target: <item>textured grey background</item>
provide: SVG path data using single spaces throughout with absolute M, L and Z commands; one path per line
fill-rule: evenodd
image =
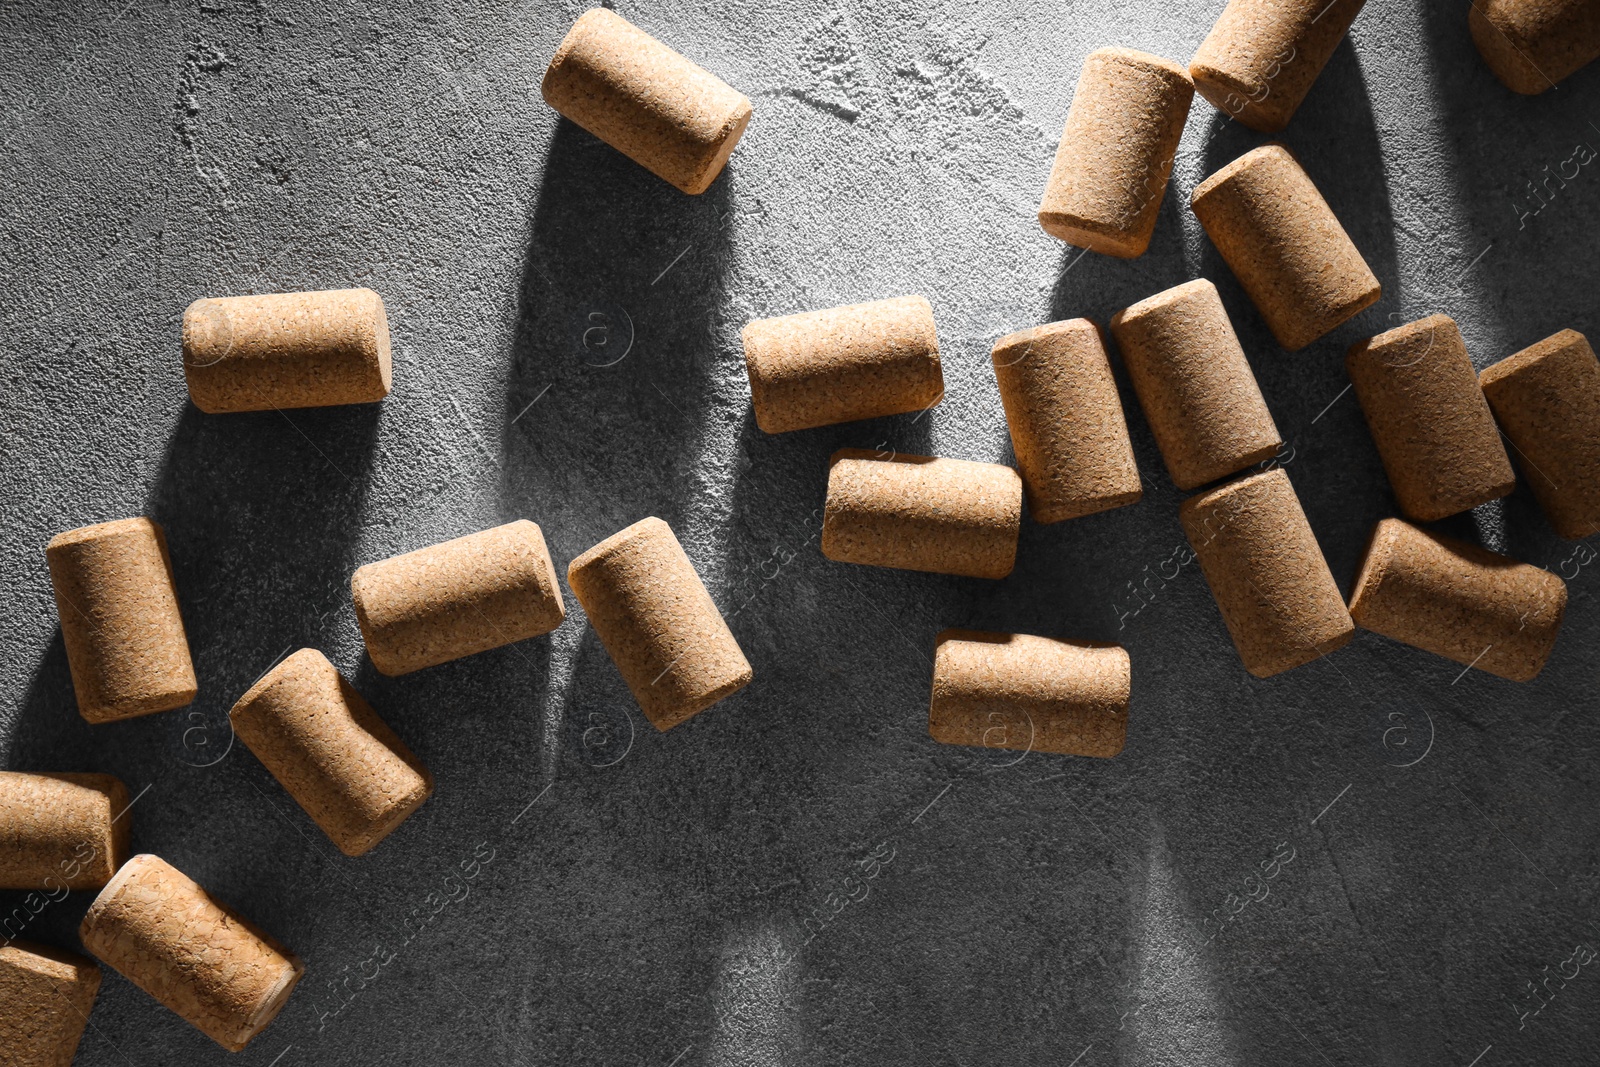
M 1545 675 L 1521 687 L 1365 634 L 1337 654 L 1264 683 L 1243 672 L 1196 567 L 1176 568 L 1178 495 L 1125 388 L 1146 497 L 1135 507 L 1023 533 L 1017 572 L 997 583 L 833 565 L 816 549 L 827 454 L 845 444 L 1005 461 L 1010 449 L 986 353 L 998 334 L 1067 316 L 1097 317 L 1199 274 L 1218 283 L 1290 450 L 1284 461 L 1346 592 L 1367 531 L 1394 506 L 1341 365 L 1352 340 L 1437 310 L 1455 316 L 1480 367 L 1565 326 L 1594 333 L 1600 163 L 1528 197 L 1582 142 L 1600 147 L 1599 68 L 1529 100 L 1495 83 L 1471 45 L 1460 0 L 1369 5 L 1286 134 L 1384 284 L 1384 301 L 1304 352 L 1280 351 L 1185 206 L 1199 179 L 1262 139 L 1197 100 L 1151 252 L 1133 263 L 1076 253 L 1040 233 L 1032 215 L 1085 53 L 1115 43 L 1188 59 L 1221 2 L 626 2 L 620 11 L 751 95 L 756 115 L 725 176 L 700 199 L 681 195 L 549 111 L 536 84 L 578 3 L 460 5 L 120 0 L 109 4 L 9 3 L 0 8 L 0 268 L 5 379 L 0 766 L 116 772 L 135 790 L 134 845 L 168 858 L 301 953 L 309 973 L 285 1012 L 240 1064 L 1083 1064 L 1591 1064 L 1600 973 L 1552 979 L 1580 942 L 1599 946 L 1595 684 L 1600 566 L 1553 537 L 1525 491 L 1447 527 L 1570 577 L 1568 620 Z M 750 688 L 665 736 L 648 727 L 576 607 L 552 636 L 391 681 L 365 663 L 346 588 L 356 565 L 522 516 L 541 523 L 559 564 L 647 513 L 672 522 L 756 668 Z M 305 644 L 326 650 L 437 774 L 438 795 L 369 858 L 341 858 L 226 728 L 228 706 L 278 655 Z M 192 709 L 91 729 L 76 714 L 41 551 L 55 531 L 141 512 L 166 524 L 202 689 Z M 176 337 L 181 310 L 196 296 L 358 285 L 382 292 L 395 338 L 395 392 L 379 406 L 210 418 L 186 404 Z M 925 734 L 932 636 L 951 624 L 1124 642 L 1135 664 L 1129 745 L 1113 762 L 938 747 Z M 910 292 L 932 299 L 945 352 L 949 397 L 932 413 L 768 438 L 752 424 L 737 330 L 755 318 Z M 77 1062 L 88 1066 L 220 1063 L 230 1057 L 119 978 L 109 975 Z M 24 936 L 73 947 L 86 893 L 33 917 Z M 1264 862 L 1278 875 L 1219 935 L 1211 918 Z

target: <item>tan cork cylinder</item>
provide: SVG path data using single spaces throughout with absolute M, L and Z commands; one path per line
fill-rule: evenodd
M 370 659 L 380 672 L 393 677 L 547 633 L 562 623 L 565 611 L 557 576 L 539 525 L 520 520 L 363 566 L 352 576 L 351 589 L 356 614 Z
M 1282 440 L 1214 284 L 1205 279 L 1196 279 L 1152 296 L 1118 313 L 1109 323 L 1133 385 L 1174 484 L 1181 489 L 1193 489 L 1275 456 Z
M 1099 328 L 1088 319 L 1076 319 L 1041 326 L 1004 336 L 993 346 L 992 359 L 1012 443 L 1034 522 L 1051 523 L 1128 505 L 1142 498 L 1142 487 L 1121 402 Z
M 1201 183 L 1191 195 L 1192 210 L 1281 345 L 1288 350 L 1303 348 L 1377 301 L 1381 295 L 1380 284 L 1308 175 L 1285 147 L 1270 143 L 1240 156 Z
M 1188 64 L 1196 89 L 1216 107 L 1247 126 L 1266 134 L 1284 129 L 1361 10 L 1366 0 L 1231 0 Z
M 242 1051 L 278 1014 L 304 971 L 300 960 L 177 869 L 155 855 L 143 854 L 131 858 L 92 903 L 79 928 L 83 945 L 100 960 L 229 1051 Z
M 835 561 L 981 578 L 1002 579 L 1013 571 L 1019 537 L 1023 493 L 1022 480 L 1014 469 L 1001 465 L 942 458 L 882 453 L 859 449 L 840 449 L 831 458 L 821 540 L 822 554 Z
M 1530 682 L 1542 669 L 1556 640 L 1567 601 L 1566 585 L 1556 574 L 1461 541 L 1418 528 L 1399 519 L 1385 519 L 1376 526 L 1349 607 L 1356 624 L 1381 635 L 1513 681 Z
M 1600 56 L 1600 5 L 1591 0 L 1472 0 L 1468 17 L 1469 30 L 1485 63 L 1502 83 L 1515 92 L 1531 95 L 1545 91 Z
M 645 714 L 659 731 L 668 730 L 747 685 L 754 672 L 668 523 L 651 516 L 620 531 L 581 554 L 568 565 L 568 582 L 597 634 Z
M 544 75 L 540 89 L 545 100 L 556 111 L 687 194 L 703 193 L 721 172 L 752 116 L 751 100 L 715 76 L 609 10 L 595 7 L 579 17 L 559 46 Z
M 101 723 L 169 710 L 189 704 L 197 693 L 197 683 L 176 595 L 164 533 L 159 524 L 143 516 L 88 526 L 57 534 L 45 549 L 64 641 L 80 713 L 90 723 Z
M 1600 530 L 1600 362 L 1583 334 L 1565 329 L 1483 370 L 1478 379 L 1495 417 L 1512 444 L 1517 463 L 1555 531 L 1563 538 L 1582 539 Z
M 1124 48 L 1107 48 L 1090 53 L 1084 61 L 1052 168 L 1037 215 L 1044 231 L 1070 244 L 1117 257 L 1132 258 L 1142 255 L 1150 243 L 1195 88 L 1183 67 L 1160 57 Z
M 124 784 L 112 775 L 85 773 L 35 773 L 0 771 L 0 889 L 55 891 L 63 887 L 70 890 L 98 889 L 106 884 L 128 856 L 130 832 L 129 794 Z
M 1281 468 L 1244 477 L 1186 500 L 1180 507 L 1179 518 L 1246 669 L 1257 678 L 1269 677 L 1313 660 L 1343 646 L 1353 637 L 1354 626 L 1288 476 Z
M 919 294 L 751 322 L 741 331 L 756 423 L 766 433 L 778 433 L 925 409 L 941 401 L 944 387 L 935 323 L 929 302 Z
M 286 658 L 251 687 L 229 711 L 235 734 L 345 855 L 358 857 L 372 849 L 431 797 L 434 780 L 426 768 L 319 650 L 304 648 Z
M 1452 318 L 1436 314 L 1385 332 L 1351 347 L 1345 365 L 1402 513 L 1416 521 L 1434 521 L 1506 495 L 1514 488 L 1515 476 L 1459 330 Z
M 1122 647 L 1111 644 L 1057 640 L 1029 635 L 950 629 L 938 634 L 929 715 L 929 736 L 945 744 L 1102 757 L 1116 756 L 1125 745 L 1131 674 L 1129 656 Z
M 8 1067 L 70 1067 L 93 1008 L 101 982 L 100 968 L 92 961 L 74 953 L 22 941 L 12 941 L 0 947 L 0 1063 Z
M 227 413 L 379 402 L 390 392 L 392 376 L 389 330 L 381 296 L 368 288 L 211 298 L 194 301 L 183 314 L 182 355 L 191 400 L 205 413 Z

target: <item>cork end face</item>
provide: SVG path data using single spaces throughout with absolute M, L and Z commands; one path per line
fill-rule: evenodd
M 682 182 L 672 181 L 674 185 L 686 194 L 699 195 L 705 192 L 723 172 L 734 150 L 747 128 L 753 114 L 753 107 L 749 99 L 741 94 L 737 105 L 728 117 L 725 130 L 720 136 L 716 152 L 709 159 L 700 173 Z
M 292 966 L 282 976 L 247 1022 L 225 1040 L 219 1038 L 218 1043 L 231 1052 L 241 1052 L 276 1019 L 283 1009 L 304 973 L 304 964 L 291 954 L 288 958 Z
M 608 557 L 625 550 L 634 542 L 642 538 L 666 536 L 676 542 L 676 538 L 668 524 L 658 517 L 650 516 L 635 523 L 612 535 L 574 558 L 567 567 L 568 584 L 573 584 L 575 577 L 580 579 L 585 570 Z
M 1265 660 L 1244 658 L 1244 650 L 1240 649 L 1241 658 L 1248 673 L 1259 679 L 1267 679 L 1312 662 L 1341 648 L 1352 640 L 1355 632 L 1355 626 L 1352 620 L 1346 619 L 1341 626 L 1319 636 L 1315 644 L 1289 654 Z
M 143 537 L 152 537 L 164 543 L 164 532 L 160 525 L 147 517 L 140 516 L 94 524 L 58 533 L 47 544 L 47 554 L 61 551 L 73 546 L 122 536 Z
M 621 25 L 632 29 L 632 24 L 608 8 L 596 7 L 579 16 L 561 41 L 547 66 L 541 82 L 541 95 L 548 105 L 560 111 L 559 95 L 556 89 L 561 69 L 574 49 L 590 34 L 610 32 Z
M 1072 246 L 1123 259 L 1133 259 L 1143 255 L 1151 242 L 1156 216 L 1151 215 L 1150 224 L 1139 231 L 1113 231 L 1080 217 L 1041 209 L 1038 213 L 1039 226 L 1048 234 Z
M 1175 85 L 1188 87 L 1192 92 L 1194 85 L 1190 73 L 1183 65 L 1160 56 L 1125 47 L 1113 46 L 1095 50 L 1086 57 L 1085 66 L 1092 60 L 1109 61 L 1136 68 L 1162 78 Z
M 1142 485 L 1131 490 L 1081 500 L 1066 504 L 1035 507 L 1030 493 L 1029 512 L 1032 519 L 1036 524 L 1047 525 L 1112 510 L 1139 502 L 1143 496 Z
M 1289 167 L 1304 171 L 1291 152 L 1283 145 L 1273 142 L 1245 153 L 1220 169 L 1196 186 L 1191 195 L 1191 207 L 1196 208 L 1218 189 L 1238 179 L 1240 175 L 1258 168 L 1272 168 Z
M 373 333 L 372 341 L 377 379 L 376 395 L 371 398 L 373 402 L 383 399 L 391 392 L 393 375 L 392 368 L 391 338 L 384 303 L 380 295 L 373 290 L 363 288 L 358 291 L 369 297 L 372 308 L 371 318 Z
M 1283 443 L 1276 430 L 1275 424 L 1269 424 L 1274 439 L 1255 449 L 1238 454 L 1207 465 L 1189 464 L 1181 466 L 1164 456 L 1168 472 L 1176 488 L 1183 491 L 1190 491 L 1270 460 L 1281 451 Z
M 95 725 L 152 715 L 185 707 L 195 700 L 198 690 L 196 684 L 191 683 L 145 693 L 137 698 L 108 703 L 85 703 L 81 696 L 79 700 L 80 716 L 87 722 Z
M 309 647 L 300 649 L 280 661 L 263 675 L 236 701 L 229 714 L 232 721 L 244 713 L 266 691 L 293 676 L 308 671 L 337 671 L 321 651 Z
M 1585 335 L 1575 330 L 1564 329 L 1484 369 L 1479 375 L 1480 385 L 1493 401 L 1498 390 L 1503 384 L 1515 381 L 1536 371 L 1547 363 L 1553 363 L 1565 357 L 1578 362 L 1595 363 L 1596 356 Z
M 432 774 L 418 763 L 412 766 L 421 775 L 421 782 L 418 788 L 400 800 L 386 813 L 384 818 L 362 835 L 328 836 L 345 856 L 353 858 L 362 856 L 372 851 L 424 805 L 433 795 L 435 784 Z
M 1275 134 L 1286 128 L 1297 106 L 1284 106 L 1289 102 L 1277 99 L 1270 93 L 1261 101 L 1251 100 L 1259 92 L 1222 69 L 1197 56 L 1189 65 L 1188 72 L 1196 91 L 1218 110 L 1251 129 L 1264 134 Z
M 744 688 L 753 680 L 753 669 L 747 660 L 725 680 L 695 697 L 692 701 L 668 707 L 650 707 L 640 702 L 641 709 L 658 732 L 665 732 L 683 723 Z
M 1392 518 L 1381 520 L 1372 530 L 1357 576 L 1347 610 L 1357 625 L 1367 629 L 1367 615 L 1369 607 L 1384 579 L 1396 545 L 1405 532 L 1405 524 L 1402 520 Z
M 1497 24 L 1495 17 L 1484 10 L 1485 4 L 1474 1 L 1470 7 L 1468 18 L 1469 32 L 1483 61 L 1499 81 L 1507 88 L 1521 95 L 1534 96 L 1556 87 L 1551 79 L 1529 60 L 1523 50 L 1518 48 L 1513 39 L 1514 27 L 1503 27 Z
M 1155 294 L 1124 309 L 1112 317 L 1110 324 L 1113 333 L 1124 324 L 1137 322 L 1154 313 L 1161 312 L 1173 307 L 1201 300 L 1211 303 L 1220 304 L 1220 298 L 1214 284 L 1207 279 L 1198 278 Z
M 1098 326 L 1087 317 L 1049 323 L 1014 332 L 998 339 L 992 347 L 991 356 L 996 367 L 1001 368 L 1018 364 L 1031 352 L 1034 346 L 1058 337 L 1074 335 L 1092 335 L 1097 342 L 1104 342 Z

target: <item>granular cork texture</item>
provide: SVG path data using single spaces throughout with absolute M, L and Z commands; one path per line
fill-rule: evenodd
M 1582 539 L 1600 530 L 1600 362 L 1583 334 L 1565 329 L 1483 370 L 1478 379 L 1496 420 L 1512 444 L 1516 462 L 1554 529 L 1563 538 Z
M 1038 212 L 1039 223 L 1046 232 L 1070 244 L 1122 258 L 1142 256 L 1150 242 L 1195 89 L 1184 68 L 1164 58 L 1124 48 L 1106 48 L 1087 55 L 1080 73 L 1067 119 Z
M 925 297 L 915 295 L 749 322 L 741 332 L 756 424 L 769 434 L 927 409 L 941 401 L 944 385 L 933 312 Z
M 1004 336 L 993 347 L 992 360 L 1009 431 L 1033 521 L 1052 523 L 1134 503 L 1142 497 L 1142 487 L 1121 402 L 1098 326 L 1085 318 L 1044 325 Z
M 878 453 L 871 450 L 841 449 L 831 456 L 821 542 L 823 555 L 836 561 L 990 579 L 1004 578 L 1013 571 L 1020 531 L 1023 491 L 1021 478 L 1011 467 L 944 458 Z
M 91 905 L 80 926 L 81 941 L 91 953 L 230 1052 L 240 1052 L 278 1015 L 304 970 L 298 959 L 170 864 L 154 855 L 142 854 L 129 860 Z
M 0 1063 L 7 1067 L 70 1067 L 91 1014 L 101 982 L 100 968 L 92 961 L 74 953 L 22 941 L 12 941 L 0 947 Z
M 178 604 L 163 529 L 149 518 L 139 517 L 93 525 L 57 534 L 45 549 L 62 632 L 80 713 L 91 724 L 162 712 L 189 704 L 197 693 L 197 684 Z
M 373 665 L 384 675 L 400 675 L 547 633 L 562 623 L 565 611 L 557 576 L 539 525 L 521 520 L 363 566 L 352 575 L 351 592 L 359 625 Z
M 371 850 L 432 796 L 433 780 L 426 768 L 319 650 L 301 649 L 271 670 L 237 701 L 229 715 L 236 734 L 343 853 L 356 857 Z
M 1506 495 L 1514 488 L 1515 476 L 1459 330 L 1452 318 L 1436 314 L 1378 335 L 1351 347 L 1345 365 L 1402 513 L 1417 521 L 1435 521 Z
M 1285 128 L 1362 8 L 1365 0 L 1231 0 L 1188 65 L 1197 90 L 1223 112 L 1261 133 L 1274 133 Z
M 1286 472 L 1275 469 L 1239 479 L 1184 501 L 1178 515 L 1243 663 L 1251 675 L 1265 679 L 1341 648 L 1352 636 L 1355 628 Z
M 567 118 L 689 195 L 704 192 L 720 173 L 751 118 L 751 100 L 726 83 L 609 10 L 595 7 L 581 16 L 562 41 L 543 76 L 541 91 L 546 102 Z
M 1518 93 L 1532 95 L 1544 92 L 1600 56 L 1600 5 L 1591 0 L 1471 0 L 1468 21 L 1470 32 L 1485 63 L 1505 86 Z
M 594 629 L 646 716 L 660 731 L 668 730 L 749 684 L 753 670 L 668 523 L 649 516 L 601 542 L 570 562 L 567 579 Z
M 1274 456 L 1282 446 L 1281 438 L 1215 286 L 1207 279 L 1197 279 L 1145 299 L 1115 315 L 1110 324 L 1133 385 L 1174 484 L 1181 489 L 1193 489 Z
M 950 629 L 938 634 L 929 715 L 929 731 L 934 740 L 947 744 L 1113 758 L 1124 748 L 1126 736 L 1131 674 L 1128 652 L 1114 644 L 1060 640 L 1028 635 Z
M 381 401 L 390 391 L 392 374 L 389 331 L 381 296 L 368 288 L 198 299 L 186 309 L 182 329 L 182 357 L 191 400 L 202 412 L 221 413 L 330 406 Z
M 1220 169 L 1195 188 L 1191 197 L 1192 210 L 1283 348 L 1300 349 L 1379 300 L 1381 285 L 1308 175 L 1286 147 L 1274 143 L 1252 150 Z
M 130 832 L 129 793 L 124 784 L 111 775 L 89 773 L 33 773 L 0 771 L 0 889 L 59 891 L 97 889 L 105 885 L 128 856 Z
M 1539 675 L 1557 638 L 1567 600 L 1566 584 L 1554 573 L 1418 527 L 1397 519 L 1385 519 L 1376 526 L 1349 605 L 1352 617 L 1362 628 L 1513 681 L 1526 682 Z

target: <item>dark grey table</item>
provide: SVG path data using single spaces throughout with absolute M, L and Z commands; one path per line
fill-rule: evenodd
M 1187 60 L 1221 3 L 627 3 L 621 12 L 751 95 L 757 114 L 724 177 L 702 198 L 683 196 L 550 112 L 536 90 L 546 60 L 581 6 L 119 0 L 88 6 L 9 2 L 0 13 L 0 332 L 5 372 L 1 766 L 115 772 L 135 790 L 134 845 L 166 857 L 301 953 L 309 972 L 286 1011 L 239 1064 L 1073 1065 L 1594 1063 L 1600 972 L 1550 982 L 1535 1016 L 1529 990 L 1599 935 L 1595 694 L 1600 562 L 1553 537 L 1526 490 L 1444 528 L 1565 574 L 1572 603 L 1550 666 L 1533 685 L 1508 683 L 1364 633 L 1338 654 L 1264 683 L 1243 672 L 1197 567 L 1176 567 L 1178 494 L 1125 387 L 1146 494 L 1140 505 L 1050 527 L 1025 525 L 1016 574 L 996 583 L 834 565 L 816 545 L 828 453 L 846 444 L 1005 462 L 1011 455 L 987 353 L 1000 333 L 1068 316 L 1098 317 L 1199 274 L 1217 282 L 1285 437 L 1285 464 L 1346 592 L 1368 532 L 1394 505 L 1341 364 L 1351 341 L 1438 310 L 1456 317 L 1480 367 L 1562 328 L 1595 330 L 1600 166 L 1548 183 L 1580 143 L 1600 147 L 1600 68 L 1531 99 L 1498 85 L 1471 47 L 1463 3 L 1369 4 L 1286 134 L 1384 284 L 1383 301 L 1306 351 L 1280 351 L 1186 208 L 1196 182 L 1261 139 L 1197 100 L 1151 252 L 1132 263 L 1077 253 L 1041 233 L 1032 217 L 1084 54 L 1117 43 Z M 750 688 L 667 735 L 648 727 L 577 608 L 552 636 L 394 680 L 365 663 L 346 584 L 357 565 L 522 516 L 541 523 L 558 563 L 649 513 L 672 522 L 756 668 Z M 434 770 L 437 796 L 372 856 L 343 859 L 226 728 L 229 705 L 280 653 L 306 644 L 325 650 Z M 199 295 L 351 286 L 380 290 L 395 334 L 395 391 L 380 406 L 210 418 L 186 404 L 176 336 L 182 308 Z M 166 524 L 202 692 L 191 709 L 93 729 L 77 717 L 42 554 L 55 531 L 142 512 Z M 925 735 L 932 636 L 952 625 L 1121 641 L 1135 664 L 1129 745 L 1112 762 L 939 747 Z M 753 425 L 737 332 L 748 319 L 911 292 L 932 300 L 944 345 L 949 397 L 932 413 L 769 438 Z M 108 976 L 77 1062 L 89 1066 L 221 1063 L 229 1056 L 117 976 Z M 87 893 L 31 917 L 25 936 L 73 948 Z M 1217 931 L 1210 915 L 1276 856 L 1269 896 Z

